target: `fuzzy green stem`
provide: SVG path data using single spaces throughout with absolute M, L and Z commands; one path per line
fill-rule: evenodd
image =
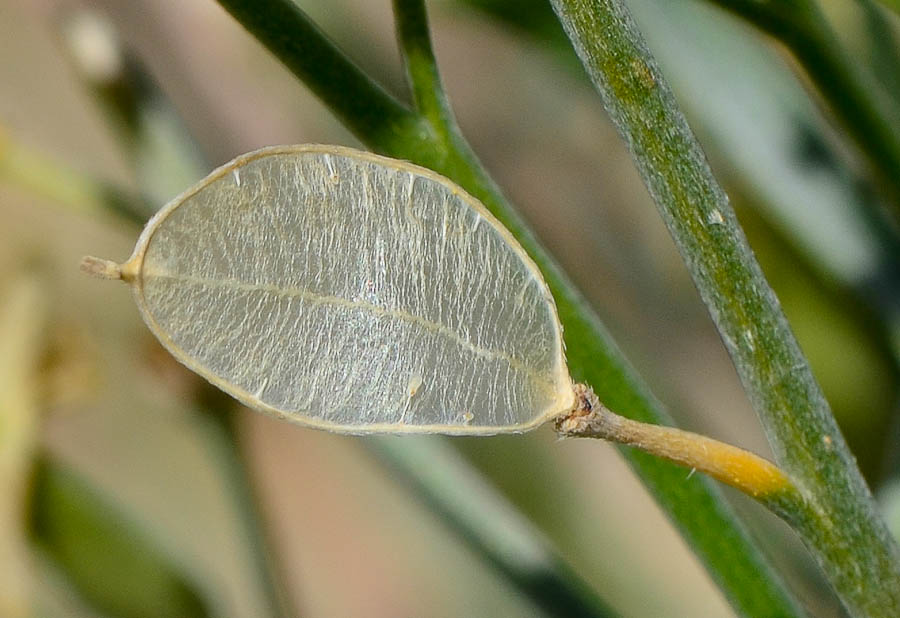
M 725 195 L 713 177 L 702 152 L 625 7 L 617 0 L 553 0 L 553 5 L 615 124 L 620 130 L 718 328 L 750 398 L 763 423 L 778 462 L 825 517 L 819 524 L 830 531 L 827 536 L 819 526 L 798 518 L 796 528 L 852 614 L 862 616 L 900 616 L 900 551 L 877 512 L 873 501 L 791 330 L 751 251 Z
M 882 4 L 888 7 L 900 16 L 900 0 L 881 0 L 881 4 Z

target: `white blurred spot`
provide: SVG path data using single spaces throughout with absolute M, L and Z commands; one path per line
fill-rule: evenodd
M 108 82 L 117 78 L 122 70 L 122 60 L 118 38 L 111 23 L 98 12 L 83 10 L 74 14 L 64 28 L 64 35 L 74 60 L 82 72 L 91 80 L 99 82 Z
M 720 225 L 724 223 L 724 219 L 722 213 L 717 209 L 713 209 L 708 215 L 707 220 L 708 224 L 713 225 Z
M 423 383 L 423 378 L 419 375 L 412 375 L 409 380 L 408 387 L 409 397 L 412 398 L 415 396 L 420 389 Z

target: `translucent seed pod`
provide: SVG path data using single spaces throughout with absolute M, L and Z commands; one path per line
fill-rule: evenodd
M 412 164 L 342 147 L 308 145 L 268 148 L 238 157 L 165 206 L 146 226 L 129 261 L 121 265 L 86 257 L 84 268 L 95 275 L 128 280 L 141 313 L 152 332 L 179 361 L 249 407 L 308 426 L 340 432 L 483 434 L 526 431 L 572 408 L 575 399 L 564 356 L 561 328 L 553 299 L 536 266 L 509 232 L 476 200 L 445 178 Z

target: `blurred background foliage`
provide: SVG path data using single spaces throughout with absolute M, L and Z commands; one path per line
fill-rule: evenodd
M 544 615 L 465 545 L 356 439 L 297 428 L 242 410 L 222 422 L 206 411 L 226 405 L 166 355 L 142 326 L 126 289 L 87 279 L 76 270 L 83 253 L 127 257 L 142 220 L 214 166 L 264 144 L 313 142 L 358 145 L 319 102 L 211 0 L 3 0 L 0 8 L 0 161 L 0 514 L 0 616 L 277 616 L 279 603 L 305 616 L 399 616 Z M 900 261 L 891 195 L 871 176 L 866 158 L 844 136 L 783 48 L 708 1 L 627 1 L 736 207 L 742 223 L 867 478 L 900 533 L 900 413 L 897 372 L 900 359 Z M 650 199 L 549 7 L 543 0 L 447 0 L 429 3 L 435 47 L 447 90 L 464 132 L 492 174 L 592 303 L 631 359 L 683 426 L 765 454 L 769 450 L 714 328 Z M 594 442 L 558 443 L 549 428 L 524 436 L 455 439 L 450 443 L 538 527 L 609 605 L 623 616 L 731 616 L 730 607 L 613 448 Z M 362 67 L 396 93 L 405 91 L 388 2 L 303 0 L 299 3 Z M 897 15 L 862 0 L 821 2 L 844 44 L 900 101 L 895 63 L 900 31 Z M 733 491 L 728 494 L 815 616 L 841 616 L 841 608 L 795 538 L 782 523 Z M 596 492 L 583 492 L 571 476 L 586 465 L 597 471 Z M 261 565 L 259 546 L 275 548 Z

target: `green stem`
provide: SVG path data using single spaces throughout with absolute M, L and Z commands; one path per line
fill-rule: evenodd
M 866 52 L 864 58 L 873 68 L 872 72 L 875 77 L 883 86 L 888 95 L 892 97 L 894 105 L 900 105 L 900 38 L 900 34 L 883 8 L 878 4 L 877 0 L 852 0 L 862 13 L 866 31 L 864 35 Z
M 445 95 L 435 60 L 428 28 L 428 21 L 424 3 L 420 0 L 394 0 L 394 11 L 396 18 L 396 28 L 399 46 L 406 68 L 407 77 L 412 91 L 415 108 L 430 124 L 435 130 L 443 132 L 439 135 L 446 140 L 448 136 L 447 129 L 453 126 L 453 116 Z
M 210 618 L 213 604 L 201 594 L 201 590 L 184 569 L 128 511 L 123 509 L 73 468 L 58 461 L 47 452 L 36 454 L 31 484 L 30 517 L 32 542 L 44 557 L 51 560 L 84 605 L 91 605 L 89 616 L 177 616 L 183 618 Z M 29 612 L 29 616 L 40 614 Z
M 848 130 L 881 178 L 893 192 L 896 217 L 900 208 L 900 110 L 873 76 L 851 58 L 814 0 L 759 2 L 752 0 L 712 0 L 716 4 L 741 16 L 780 41 L 793 53 L 830 106 L 839 120 Z
M 321 99 L 344 124 L 364 142 L 378 144 L 385 152 L 400 147 L 406 148 L 411 137 L 422 146 L 427 146 L 431 137 L 418 115 L 390 95 L 341 52 L 295 3 L 289 0 L 217 0 L 229 13 L 274 54 Z
M 751 251 L 725 195 L 713 177 L 702 152 L 626 9 L 617 0 L 553 0 L 554 7 L 612 118 L 620 130 L 718 328 L 754 406 L 762 420 L 777 460 L 823 516 L 820 521 L 798 518 L 795 526 L 853 615 L 900 616 L 900 552 L 876 510 L 870 494 L 841 435 L 828 406 Z

